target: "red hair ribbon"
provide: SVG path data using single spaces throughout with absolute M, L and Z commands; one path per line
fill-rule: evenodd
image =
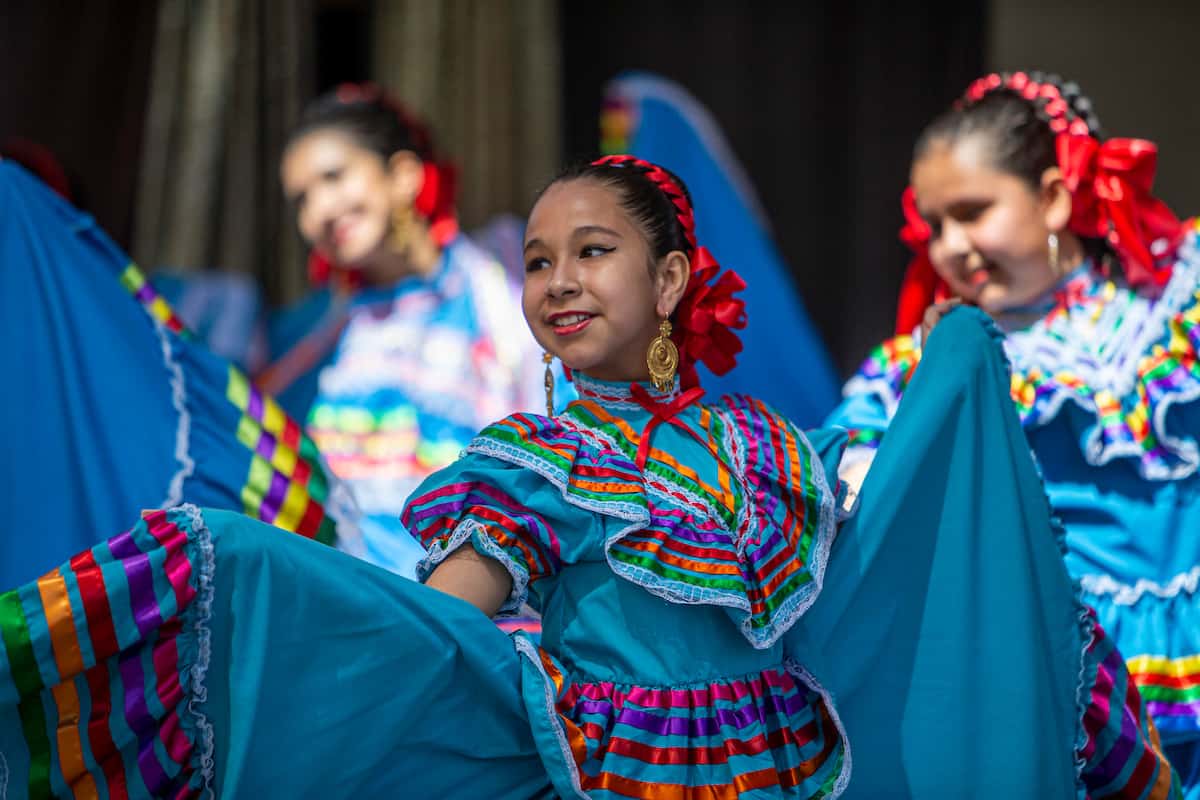
M 928 252 L 928 244 L 930 237 L 930 227 L 917 211 L 914 190 L 910 185 L 902 194 L 902 207 L 906 223 L 899 232 L 900 239 L 912 250 L 914 255 L 907 268 L 902 282 L 897 310 L 896 334 L 908 334 L 921 324 L 926 309 L 933 303 L 946 298 L 950 293 L 947 284 L 935 273 Z
M 458 168 L 450 162 L 437 160 L 434 156 L 431 137 L 428 128 L 402 104 L 374 83 L 352 84 L 339 85 L 335 91 L 338 101 L 345 104 L 358 103 L 376 103 L 393 112 L 410 135 L 416 156 L 422 160 L 424 179 L 413 205 L 415 212 L 429 223 L 431 237 L 439 248 L 446 247 L 459 231 L 455 205 L 458 183 Z M 310 253 L 308 261 L 308 274 L 311 285 L 320 286 L 332 279 L 345 288 L 358 288 L 361 284 L 361 277 L 356 271 L 342 267 L 314 248 Z
M 747 323 L 744 301 L 733 296 L 746 288 L 746 283 L 735 271 L 723 270 L 707 248 L 696 246 L 694 213 L 686 194 L 670 173 L 656 165 L 629 155 L 612 155 L 591 162 L 596 166 L 633 167 L 655 184 L 677 209 L 677 217 L 689 246 L 690 274 L 684 294 L 675 312 L 675 322 L 672 338 L 680 352 L 679 372 L 682 389 L 690 389 L 699 385 L 696 363 L 703 363 L 716 375 L 727 374 L 736 364 L 736 356 L 744 347 L 734 330 L 744 329 Z
M 1151 142 L 1138 139 L 1110 139 L 1102 144 L 1090 136 L 1073 135 L 1063 132 L 1056 139 L 1058 161 L 1073 202 L 1070 229 L 1081 236 L 1105 239 L 1120 258 L 1128 282 L 1134 286 L 1163 286 L 1171 276 L 1170 266 L 1157 266 L 1152 247 L 1162 253 L 1173 251 L 1184 231 L 1184 226 L 1165 204 L 1150 193 L 1156 167 L 1157 147 Z

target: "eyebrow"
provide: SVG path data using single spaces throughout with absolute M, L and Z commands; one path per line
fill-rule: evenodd
M 581 235 L 593 234 L 597 233 L 610 235 L 616 238 L 621 238 L 621 234 L 613 230 L 603 226 L 595 225 L 587 225 L 576 228 L 572 233 L 572 237 L 577 237 Z M 544 244 L 540 239 L 534 238 L 525 243 L 523 250 L 527 251 L 535 246 Z

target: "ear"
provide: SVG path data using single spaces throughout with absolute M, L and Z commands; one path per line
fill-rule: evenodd
M 1040 185 L 1040 202 L 1043 219 L 1048 230 L 1057 233 L 1064 231 L 1070 222 L 1073 207 L 1070 192 L 1064 182 L 1061 170 L 1056 166 L 1045 169 L 1042 175 Z
M 657 298 L 656 303 L 656 312 L 660 318 L 669 317 L 674 311 L 684 294 L 690 275 L 690 262 L 687 256 L 681 251 L 676 250 L 669 253 L 658 262 L 655 281 Z
M 393 203 L 397 205 L 412 205 L 424 184 L 424 165 L 420 158 L 411 151 L 401 150 L 393 154 L 388 160 L 387 165 L 390 190 Z

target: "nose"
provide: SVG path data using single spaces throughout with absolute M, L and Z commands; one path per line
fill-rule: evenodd
M 578 295 L 581 291 L 578 272 L 572 258 L 559 259 L 551 269 L 551 273 L 546 284 L 546 296 L 555 299 L 567 299 Z

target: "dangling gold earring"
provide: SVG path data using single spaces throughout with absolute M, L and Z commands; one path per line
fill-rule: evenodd
M 1049 256 L 1049 263 L 1052 274 L 1059 277 L 1059 241 L 1056 233 L 1050 232 L 1047 237 Z
M 389 242 L 391 249 L 398 253 L 405 253 L 409 248 L 412 240 L 415 221 L 414 209 L 409 205 L 401 205 L 394 208 L 391 215 L 391 224 L 389 234 Z
M 548 352 L 544 352 L 543 357 L 543 363 L 545 364 L 544 383 L 546 398 L 547 416 L 554 417 L 554 376 L 551 367 L 553 359 L 553 355 Z
M 669 320 L 664 319 L 660 323 L 658 336 L 651 342 L 647 352 L 647 364 L 653 385 L 659 392 L 669 392 L 673 387 L 679 361 L 678 351 L 670 336 L 673 329 Z

